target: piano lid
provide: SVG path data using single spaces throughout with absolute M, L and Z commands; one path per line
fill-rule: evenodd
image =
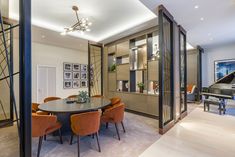
M 216 81 L 214 84 L 221 83 L 234 84 L 235 84 L 235 71 L 231 72 L 231 73 Z
M 235 95 L 235 71 L 234 71 L 220 79 L 213 84 L 209 87 L 209 91 L 210 93 L 221 94 L 233 96 Z

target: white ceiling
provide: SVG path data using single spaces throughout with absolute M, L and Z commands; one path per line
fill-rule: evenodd
M 167 8 L 170 13 L 174 16 L 176 21 L 186 29 L 187 31 L 188 42 L 194 46 L 199 45 L 205 48 L 208 48 L 216 45 L 228 43 L 228 42 L 235 43 L 235 0 L 139 0 L 144 4 L 151 10 L 155 13 L 157 9 L 156 7 L 162 4 Z M 198 9 L 193 8 L 197 5 Z M 201 18 L 205 19 L 202 22 Z
M 33 25 L 53 30 L 58 32 L 62 32 L 64 27 L 67 27 L 73 24 L 75 20 L 75 15 L 71 8 L 74 5 L 78 5 L 80 9 L 79 15 L 83 17 L 88 17 L 93 24 L 91 28 L 92 31 L 82 35 L 78 33 L 72 35 L 93 41 L 106 43 L 150 27 L 157 25 L 157 20 L 156 15 L 152 12 L 157 12 L 157 6 L 163 4 L 172 14 L 177 22 L 185 28 L 187 32 L 188 42 L 194 46 L 199 45 L 205 48 L 230 42 L 235 42 L 235 0 L 157 0 L 89 0 L 32 0 Z M 18 18 L 18 0 L 10 0 L 10 17 L 16 19 Z M 198 9 L 193 8 L 197 5 Z M 201 20 L 202 17 L 205 20 Z
M 73 49 L 77 50 L 81 52 L 88 52 L 88 41 L 84 39 L 71 36 L 62 36 L 57 32 L 53 31 L 43 28 L 35 26 L 33 26 L 32 29 L 32 42 L 34 42 L 48 45 L 52 45 L 61 47 L 66 48 Z M 19 39 L 19 31 L 18 29 L 14 29 L 14 37 L 15 39 Z
M 119 33 L 143 23 L 152 19 L 157 16 L 154 14 L 138 0 L 32 0 L 32 23 L 37 26 L 42 27 L 60 32 L 62 32 L 64 27 L 68 27 L 72 25 L 76 22 L 75 12 L 71 9 L 73 5 L 79 6 L 79 17 L 87 17 L 93 24 L 91 27 L 91 32 L 87 32 L 83 35 L 76 33 L 72 35 L 94 41 L 99 42 Z M 18 12 L 19 0 L 11 0 L 9 5 L 10 7 L 10 18 L 17 19 L 19 18 Z

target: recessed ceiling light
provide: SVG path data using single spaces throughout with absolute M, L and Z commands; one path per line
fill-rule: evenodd
M 43 35 L 40 37 L 44 39 L 44 38 L 47 36 Z
M 197 5 L 195 5 L 194 8 L 197 9 L 200 7 Z
M 202 17 L 199 19 L 202 21 L 204 21 L 204 18 Z
M 211 42 L 213 39 L 214 38 L 210 38 Z

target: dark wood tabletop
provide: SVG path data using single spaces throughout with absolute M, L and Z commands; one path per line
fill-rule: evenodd
M 75 113 L 86 112 L 101 109 L 111 104 L 111 102 L 109 99 L 103 98 L 90 98 L 89 101 L 88 101 L 84 103 L 76 103 L 78 102 L 68 103 L 68 100 L 70 99 L 63 99 L 52 101 L 39 105 L 39 110 L 52 113 Z

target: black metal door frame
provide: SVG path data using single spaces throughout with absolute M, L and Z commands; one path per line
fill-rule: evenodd
M 197 73 L 198 73 L 197 83 L 198 87 L 197 96 L 197 101 L 200 102 L 201 102 L 202 98 L 203 97 L 199 94 L 202 92 L 202 53 L 204 53 L 204 49 L 202 47 L 198 46 L 197 45 L 198 55 L 198 61 L 197 65 L 198 63 L 197 67 L 198 71 Z
M 9 50 L 11 51 L 7 52 L 10 54 L 9 60 L 10 62 L 9 66 L 10 65 L 9 75 L 4 77 L 5 78 L 1 78 L 0 81 L 2 81 L 9 78 L 10 77 L 12 77 L 12 81 L 10 81 L 9 85 L 10 91 L 9 89 L 10 94 L 10 98 L 9 96 L 10 102 L 10 115 L 9 119 L 1 120 L 0 121 L 0 127 L 8 126 L 9 125 L 13 125 L 14 120 L 13 101 L 13 94 L 12 92 L 14 88 L 14 81 L 12 76 L 10 76 L 13 71 L 13 66 L 14 68 L 13 61 L 13 33 L 12 29 L 8 29 L 11 28 L 12 28 L 12 24 L 9 23 L 5 21 L 2 21 L 4 25 L 8 25 L 10 27 L 6 29 L 3 30 L 5 31 L 1 31 L 0 34 L 9 31 L 10 35 L 10 45 Z
M 159 133 L 162 134 L 163 134 L 169 130 L 170 128 L 174 126 L 174 82 L 173 57 L 174 52 L 173 41 L 174 40 L 173 37 L 174 37 L 173 33 L 173 27 L 174 19 L 173 17 L 162 4 L 158 8 L 159 31 L 159 47 L 160 51 L 159 70 Z M 171 91 L 170 102 L 171 106 L 170 113 L 170 120 L 166 122 L 164 122 L 163 115 L 164 117 L 163 109 L 164 103 L 163 105 L 164 87 L 165 84 L 164 79 L 164 60 L 165 62 L 164 55 L 165 50 L 164 37 L 164 25 L 163 20 L 164 18 L 167 19 L 170 24 L 170 31 L 171 57 L 171 66 L 170 64 L 171 69 L 170 73 L 171 77 L 170 81 Z
M 19 3 L 19 10 L 20 15 L 19 24 L 20 25 L 19 30 L 19 61 L 20 69 L 20 88 L 19 90 L 20 94 L 19 99 L 20 97 L 20 157 L 31 157 L 32 151 L 32 146 L 31 125 L 32 127 L 31 120 L 31 0 L 20 0 Z
M 182 104 L 183 106 L 184 104 L 184 109 L 185 110 L 181 111 L 181 115 L 180 117 L 182 118 L 186 116 L 187 114 L 187 48 L 186 44 L 187 38 L 185 29 L 181 26 L 179 24 L 179 47 L 180 51 L 179 49 L 180 55 L 180 62 L 179 60 L 180 66 L 179 65 L 180 69 L 180 85 L 182 81 L 183 81 L 184 81 L 184 100 L 183 104 L 182 103 L 180 103 L 181 107 L 179 108 L 182 108 Z M 185 64 L 184 71 L 184 80 L 183 80 L 182 80 L 181 75 L 181 52 L 182 54 L 181 46 L 182 42 L 181 44 L 181 35 L 183 35 L 184 39 L 184 48 L 183 52 L 184 58 L 184 66 Z M 182 101 L 182 95 L 180 92 L 180 98 Z
M 90 69 L 91 64 L 90 60 L 91 48 L 90 50 L 91 46 L 93 46 L 101 48 L 101 95 L 103 95 L 103 45 L 101 44 L 92 44 L 89 40 L 88 45 L 88 86 L 89 96 L 92 96 L 90 95 L 91 89 L 90 84 L 91 80 L 90 73 L 91 67 Z

